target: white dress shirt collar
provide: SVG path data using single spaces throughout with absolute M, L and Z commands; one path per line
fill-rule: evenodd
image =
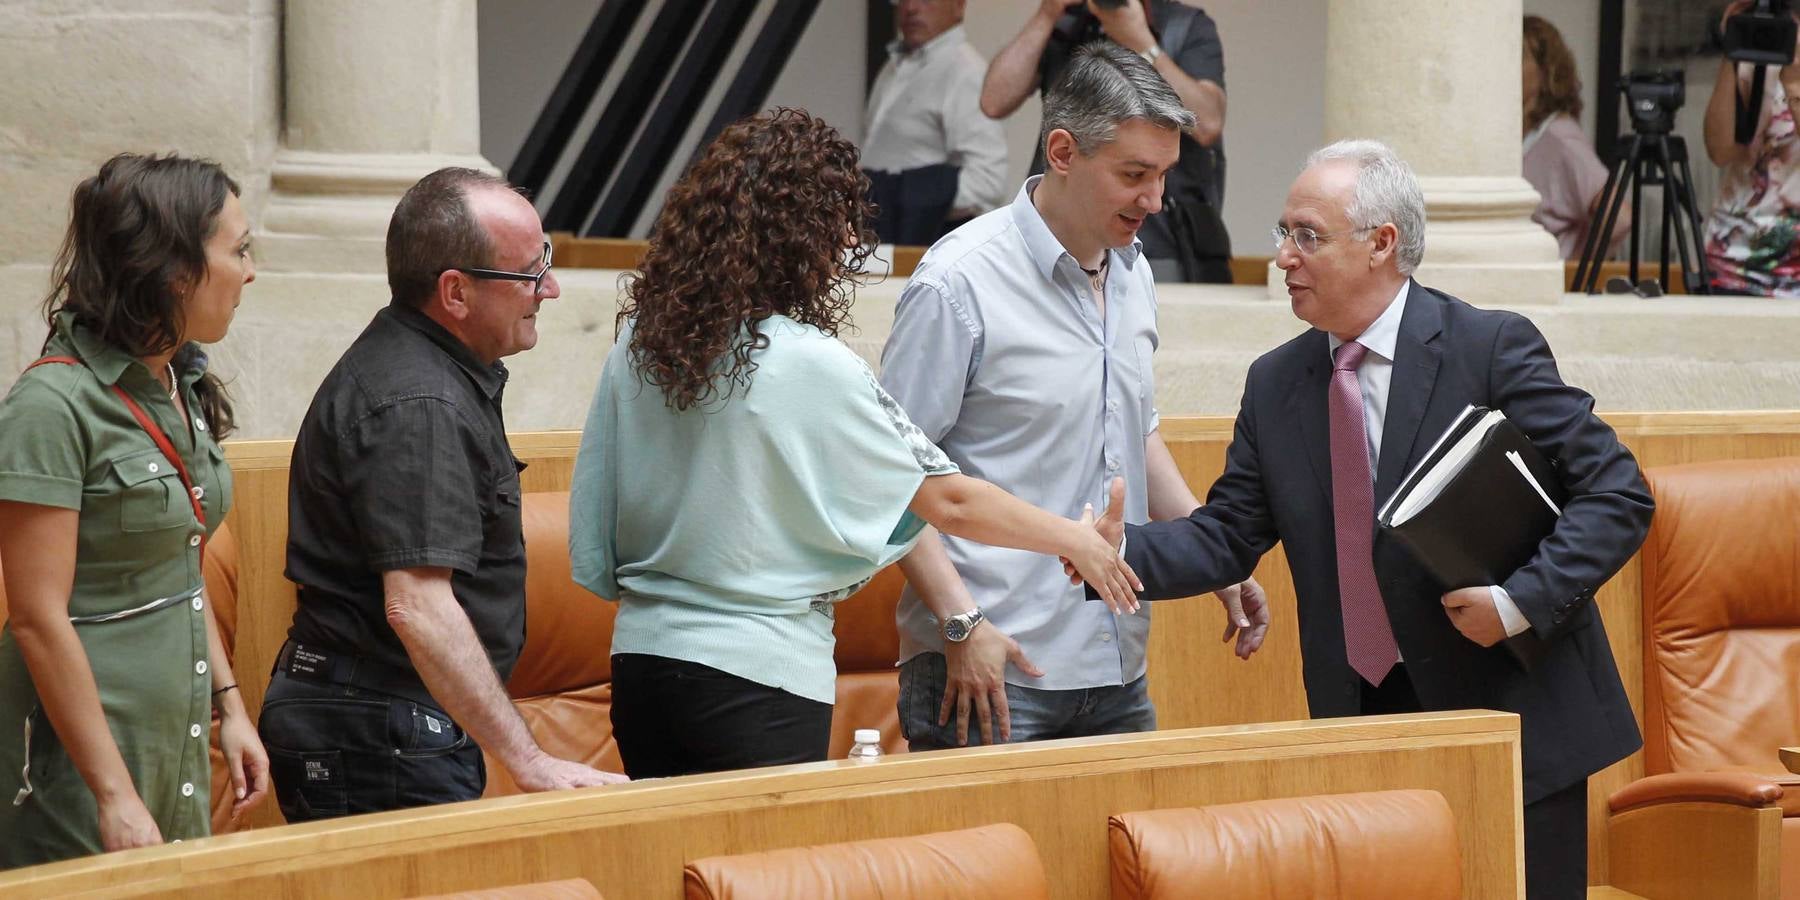
M 1403 315 L 1406 299 L 1413 282 L 1409 277 L 1400 287 L 1397 294 L 1383 312 L 1355 340 L 1372 353 L 1391 363 L 1394 359 L 1399 328 Z M 1328 349 L 1333 358 L 1336 351 L 1344 342 L 1328 333 Z
M 1036 268 L 1047 278 L 1051 278 L 1058 262 L 1065 256 L 1079 268 L 1079 262 L 1075 260 L 1050 229 L 1035 206 L 1032 197 L 1044 175 L 1035 175 L 1027 179 L 1011 206 L 1012 218 L 1024 240 L 1026 248 Z M 1141 240 L 1135 237 L 1130 245 L 1111 249 L 1128 269 L 1134 266 L 1141 251 Z

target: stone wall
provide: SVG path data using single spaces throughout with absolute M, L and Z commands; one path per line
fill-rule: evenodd
M 5 197 L 5 215 L 0 217 L 0 266 L 20 262 L 42 264 L 51 258 L 65 226 L 70 190 L 108 158 L 121 151 L 172 152 L 210 157 L 220 162 L 245 190 L 246 209 L 255 220 L 263 207 L 280 126 L 280 4 L 274 0 L 212 0 L 171 3 L 152 0 L 15 0 L 0 4 L 0 197 Z
M 1570 295 L 1554 302 L 1519 307 L 1547 334 L 1566 379 L 1593 392 L 1602 411 L 1793 409 L 1800 401 L 1800 304 L 1759 299 L 1603 298 Z M 373 275 L 326 276 L 267 273 L 247 288 L 230 334 L 212 353 L 239 404 L 242 438 L 291 438 L 322 376 L 388 297 L 383 279 Z M 1248 365 L 1257 356 L 1305 330 L 1284 302 L 1268 300 L 1262 287 L 1181 286 L 1159 290 L 1161 345 L 1156 357 L 1158 407 L 1167 415 L 1235 414 Z M 543 305 L 537 348 L 506 360 L 513 376 L 506 398 L 508 426 L 515 430 L 580 428 L 605 354 L 611 349 L 619 272 L 559 269 L 564 296 Z M 845 342 L 876 366 L 903 280 L 892 277 L 860 288 Z M 36 355 L 45 331 L 35 303 L 0 302 L 0 390 Z M 0 298 L 38 294 L 46 273 L 42 267 L 0 268 Z

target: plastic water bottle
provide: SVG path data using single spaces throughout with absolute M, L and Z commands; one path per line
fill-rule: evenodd
M 854 742 L 847 757 L 852 761 L 860 763 L 870 763 L 878 761 L 881 757 L 880 732 L 876 729 L 857 729 L 854 733 Z

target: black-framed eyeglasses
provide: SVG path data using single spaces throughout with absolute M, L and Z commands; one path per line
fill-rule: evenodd
M 1304 255 L 1310 255 L 1316 252 L 1321 244 L 1326 243 L 1337 237 L 1375 230 L 1377 226 L 1354 228 L 1334 233 L 1320 233 L 1305 225 L 1291 229 L 1278 225 L 1270 230 L 1278 254 L 1289 237 L 1293 238 L 1296 248 Z
M 528 282 L 532 283 L 534 294 L 540 293 L 543 279 L 552 268 L 552 244 L 547 240 L 543 243 L 541 269 L 535 273 L 523 273 L 481 268 L 457 267 L 454 270 L 474 278 L 484 280 L 499 280 Z

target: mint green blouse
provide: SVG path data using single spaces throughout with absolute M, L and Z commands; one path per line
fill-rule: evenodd
M 907 510 L 924 477 L 958 471 L 882 390 L 866 364 L 836 338 L 780 315 L 761 323 L 769 346 L 751 353 L 756 366 L 749 385 L 697 408 L 676 412 L 658 387 L 646 383 L 631 364 L 628 326 L 606 362 L 583 434 L 572 483 L 570 541 L 573 577 L 589 591 L 620 602 L 611 650 L 691 661 L 827 704 L 835 700 L 833 606 L 909 550 L 925 524 Z

